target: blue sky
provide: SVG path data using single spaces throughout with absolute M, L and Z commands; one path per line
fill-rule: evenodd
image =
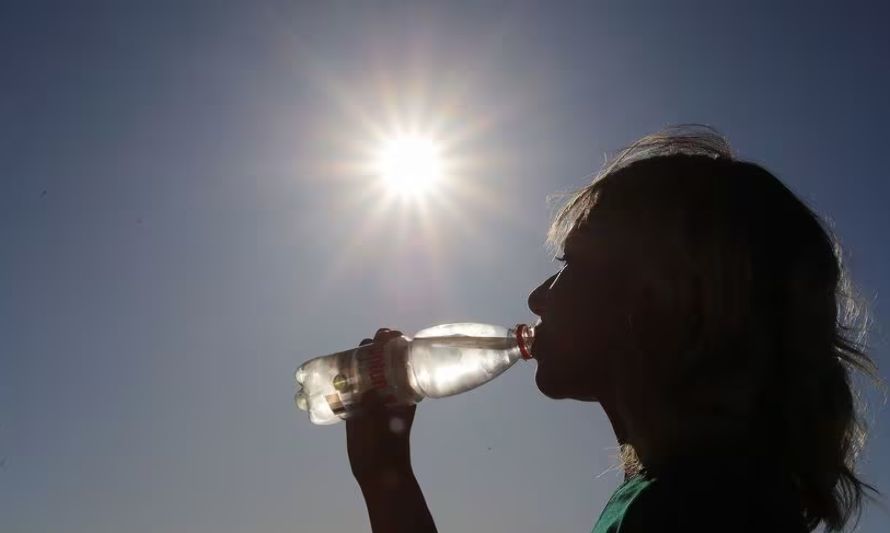
M 873 313 L 872 354 L 884 369 L 890 367 L 887 338 L 890 259 L 886 127 L 890 114 L 890 41 L 884 28 L 890 9 L 878 3 L 756 3 L 520 2 L 256 2 L 4 2 L 0 11 L 0 529 L 16 532 L 297 531 L 368 531 L 364 505 L 346 461 L 344 426 L 314 427 L 292 406 L 293 370 L 308 357 L 347 348 L 383 325 L 411 332 L 439 322 L 474 321 L 507 324 L 530 320 L 525 296 L 555 268 L 543 245 L 550 209 L 546 195 L 581 186 L 609 152 L 670 123 L 701 122 L 725 132 L 741 156 L 765 164 L 829 220 L 845 246 L 848 265 Z M 420 404 L 413 439 L 415 469 L 441 531 L 588 531 L 620 478 L 613 470 L 614 436 L 597 405 L 548 400 L 534 389 L 534 363 L 519 365 L 497 380 L 465 395 Z M 388 203 L 357 168 L 372 140 L 395 118 L 437 125 L 459 165 L 447 191 L 425 208 Z M 873 402 L 874 431 L 862 469 L 865 479 L 890 492 L 890 441 L 886 409 Z M 888 511 L 869 507 L 859 530 L 882 532 L 890 521 Z

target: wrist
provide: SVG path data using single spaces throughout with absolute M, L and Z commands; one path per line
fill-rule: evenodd
M 396 490 L 403 486 L 407 482 L 416 482 L 412 467 L 408 461 L 404 463 L 377 468 L 372 471 L 358 472 L 354 472 L 354 477 L 362 490 L 385 491 Z

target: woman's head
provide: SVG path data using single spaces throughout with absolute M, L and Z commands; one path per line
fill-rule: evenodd
M 535 349 L 539 363 L 537 383 L 548 396 L 620 401 L 639 413 L 658 411 L 660 420 L 709 421 L 696 428 L 677 425 L 666 430 L 720 440 L 743 440 L 779 458 L 798 488 L 805 514 L 813 525 L 823 519 L 830 526 L 840 526 L 857 506 L 863 489 L 851 468 L 863 434 L 850 384 L 850 370 L 857 369 L 873 374 L 873 365 L 846 328 L 850 301 L 837 247 L 820 219 L 772 174 L 755 164 L 734 159 L 725 141 L 710 130 L 684 129 L 642 138 L 607 166 L 590 185 L 573 195 L 555 218 L 549 237 L 553 246 L 567 253 L 566 267 L 529 296 L 530 308 L 542 317 Z

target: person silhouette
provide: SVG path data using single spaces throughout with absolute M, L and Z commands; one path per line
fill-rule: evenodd
M 877 491 L 858 477 L 853 468 L 866 432 L 851 384 L 854 371 L 877 379 L 877 369 L 862 347 L 851 313 L 860 307 L 851 295 L 839 248 L 820 218 L 764 167 L 736 159 L 723 138 L 711 128 L 684 125 L 644 137 L 612 159 L 587 186 L 571 195 L 550 226 L 548 243 L 561 253 L 562 268 L 530 293 L 527 305 L 539 318 L 532 353 L 537 363 L 535 383 L 543 395 L 598 403 L 605 410 L 618 442 L 625 478 L 601 512 L 593 533 L 622 533 L 672 531 L 810 531 L 821 524 L 829 531 L 840 530 L 860 512 L 863 497 Z M 427 532 L 437 530 L 411 467 L 409 439 L 416 406 L 387 407 L 372 393 L 362 399 L 362 414 L 346 420 L 347 446 L 351 469 L 364 495 L 373 532 Z M 384 328 L 361 344 L 385 341 L 402 333 Z

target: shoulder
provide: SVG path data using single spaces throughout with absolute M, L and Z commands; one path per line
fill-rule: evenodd
M 602 512 L 594 528 L 592 533 L 625 533 L 647 525 L 641 520 L 649 515 L 649 511 L 654 507 L 667 505 L 662 500 L 658 480 L 643 477 L 634 477 L 621 484 L 611 497 Z
M 727 480 L 723 481 L 667 478 L 663 479 L 643 479 L 633 485 L 617 500 L 618 508 L 613 508 L 611 527 L 598 530 L 594 528 L 594 533 L 681 532 L 706 532 L 719 531 L 727 533 L 758 531 L 802 531 L 797 527 L 796 516 L 782 511 L 786 508 L 783 502 L 768 498 L 758 497 L 756 487 L 747 487 Z M 610 500 L 608 507 L 617 502 Z
M 638 492 L 626 508 L 622 518 L 615 533 L 628 533 L 660 531 L 679 531 L 684 520 L 680 520 L 684 512 L 680 503 L 684 498 L 679 497 L 676 491 L 677 487 L 670 487 L 662 480 L 656 479 L 649 481 L 643 489 Z

